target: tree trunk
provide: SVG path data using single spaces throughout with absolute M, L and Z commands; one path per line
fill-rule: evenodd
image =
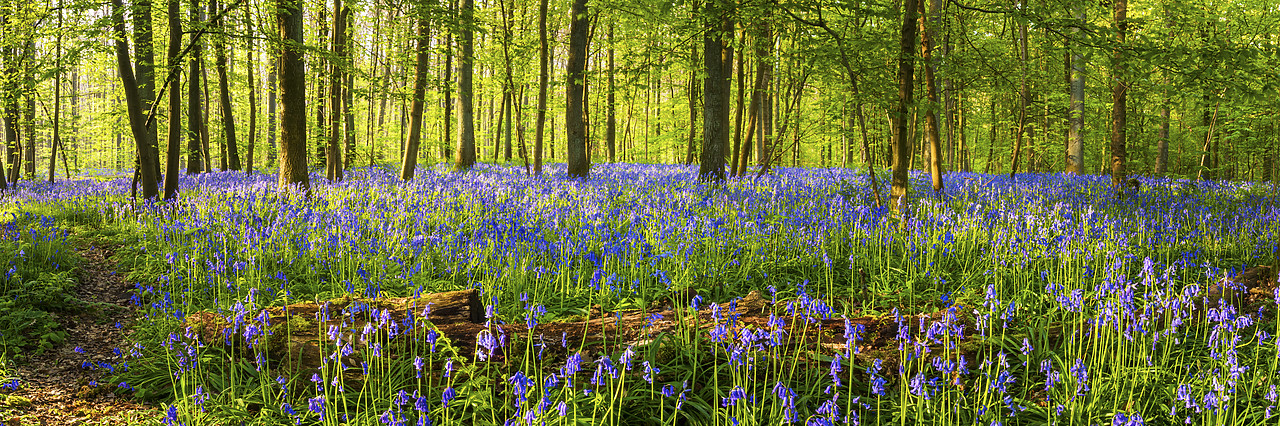
M 929 167 L 932 185 L 935 195 L 941 196 L 943 189 L 942 172 L 942 156 L 938 115 L 936 108 L 940 103 L 935 82 L 934 61 L 932 53 L 936 39 L 935 31 L 931 26 L 937 24 L 941 9 L 941 0 L 930 0 L 930 9 L 927 15 L 922 13 L 920 24 L 923 31 L 920 48 L 922 61 L 925 65 L 925 78 L 928 107 L 926 114 L 926 135 L 929 145 Z M 920 10 L 924 12 L 924 4 L 920 3 Z M 934 23 L 928 23 L 929 19 L 933 19 Z
M 615 54 L 614 22 L 610 20 L 608 31 L 609 44 L 607 54 L 608 77 L 607 96 L 606 141 L 607 145 L 609 162 L 612 163 L 616 162 L 616 114 L 617 110 L 616 99 Z
M 730 165 L 729 176 L 738 176 L 738 157 L 742 144 L 743 130 L 743 117 L 745 94 L 745 87 L 746 77 L 744 54 L 739 54 L 736 61 L 737 83 L 737 91 L 734 124 L 734 138 L 732 150 L 728 158 Z
M 333 0 L 333 36 L 331 42 L 332 59 L 328 85 L 329 118 L 328 141 L 325 152 L 326 178 L 331 182 L 337 182 L 343 179 L 343 158 L 341 145 L 343 133 L 343 121 L 340 113 L 343 109 L 343 102 L 342 89 L 344 84 L 346 67 L 344 50 L 346 46 L 345 38 L 347 33 L 345 28 L 346 20 L 343 12 L 348 12 L 344 7 L 341 0 Z
M 573 0 L 570 11 L 571 19 L 569 49 L 567 63 L 566 111 L 565 118 L 568 176 L 587 179 L 590 172 L 590 164 L 586 151 L 586 126 L 584 112 L 585 88 L 589 17 L 586 0 Z
M 356 158 L 356 129 L 353 110 L 354 100 L 353 94 L 356 65 L 353 58 L 354 52 L 354 15 L 349 6 L 341 10 L 344 32 L 343 39 L 346 45 L 343 50 L 344 54 L 342 60 L 344 65 L 342 90 L 343 102 L 342 115 L 344 123 L 345 153 L 343 157 L 342 167 L 344 171 L 352 167 Z
M 721 181 L 725 179 L 724 162 L 725 158 L 724 151 L 728 144 L 731 130 L 730 118 L 733 57 L 732 39 L 735 26 L 732 16 L 733 12 L 731 4 L 725 0 L 709 0 L 705 9 L 705 31 L 703 41 L 703 59 L 705 70 L 703 97 L 703 140 L 699 174 L 700 179 L 706 181 Z
M 538 103 L 535 122 L 535 137 L 533 161 L 534 174 L 540 176 L 542 172 L 543 150 L 543 137 L 546 118 L 546 111 L 549 70 L 547 26 L 548 0 L 539 0 L 539 86 Z
M 904 13 L 900 35 L 898 81 L 899 79 L 898 101 L 893 113 L 894 127 L 893 144 L 894 148 L 890 201 L 896 214 L 900 219 L 900 227 L 905 229 L 909 187 L 908 170 L 911 153 L 911 142 L 907 139 L 908 117 L 913 103 L 914 77 L 914 56 L 917 40 L 917 14 L 918 4 L 917 0 L 904 0 L 903 8 Z
M 191 49 L 188 60 L 188 72 L 187 127 L 188 151 L 187 174 L 201 173 L 205 170 L 201 136 L 202 116 L 200 81 L 200 58 L 202 54 L 199 41 L 193 40 L 195 47 Z M 200 18 L 199 0 L 190 0 L 190 28 L 195 28 L 199 26 Z
M 251 45 L 246 49 L 246 64 L 247 78 L 249 89 L 248 98 L 249 108 L 249 120 L 247 137 L 248 143 L 245 161 L 245 170 L 248 175 L 254 173 L 254 167 L 257 121 L 257 86 L 260 84 L 256 78 L 255 71 L 257 65 L 253 56 L 254 47 Z M 245 15 L 246 31 L 253 34 L 253 19 L 251 7 L 244 7 Z
M 138 86 L 139 94 L 143 111 L 151 111 L 156 100 L 155 89 L 154 54 L 152 5 L 151 0 L 139 0 L 133 10 L 135 56 L 136 54 L 135 76 Z M 161 172 L 159 158 L 157 129 L 154 120 L 146 128 L 148 134 L 147 145 L 154 156 L 155 169 L 154 173 L 157 177 Z
M 280 38 L 286 43 L 280 48 L 279 69 L 279 82 L 281 95 L 280 138 L 280 171 L 277 184 L 283 190 L 297 184 L 305 193 L 310 194 L 310 185 L 306 160 L 307 144 L 305 78 L 305 67 L 303 61 L 303 46 L 302 42 L 303 18 L 302 2 L 298 0 L 282 0 L 276 11 L 276 17 Z
M 228 79 L 227 65 L 226 38 L 224 34 L 220 34 L 215 38 L 216 48 L 215 68 L 218 75 L 219 97 L 226 151 L 227 169 L 236 171 L 241 170 L 241 163 L 236 135 L 234 116 L 234 110 L 232 105 Z M 218 18 L 212 26 L 225 32 L 222 19 Z M 219 13 L 217 0 L 212 0 L 211 9 L 214 14 Z
M 459 107 L 458 126 L 459 134 L 457 155 L 454 170 L 467 170 L 475 165 L 475 152 L 472 80 L 474 56 L 473 33 L 470 26 L 473 22 L 473 13 L 474 5 L 473 0 L 462 0 L 460 15 L 462 26 L 459 43 L 462 51 L 459 65 L 458 88 L 459 95 L 458 99 Z
M 421 136 L 429 62 L 429 38 L 430 34 L 429 21 L 425 15 L 417 19 L 417 30 L 416 63 L 414 81 L 414 89 L 411 107 L 409 132 L 402 160 L 400 177 L 403 181 L 412 180 L 418 159 Z
M 181 147 L 183 130 L 181 124 L 181 81 L 179 74 L 175 72 L 169 84 L 168 126 L 166 164 L 164 179 L 164 200 L 171 200 L 176 199 L 178 192 Z M 169 40 L 166 55 L 168 67 L 173 70 L 180 69 L 181 65 L 179 56 L 182 40 L 182 28 L 180 24 L 179 9 L 179 0 L 167 0 L 167 18 L 169 30 Z
M 1083 56 L 1079 48 L 1070 48 L 1069 65 L 1069 90 L 1070 106 L 1068 112 L 1069 122 L 1065 172 L 1080 175 L 1086 171 L 1083 159 L 1083 140 L 1085 81 L 1085 66 Z M 1082 8 L 1077 8 L 1076 19 L 1083 22 L 1085 16 Z M 1081 30 L 1077 28 L 1072 31 L 1077 34 Z
M 55 69 L 52 83 L 54 87 L 54 107 L 52 120 L 53 134 L 49 152 L 48 183 L 53 184 L 55 180 L 57 149 L 61 141 L 61 91 L 63 83 L 61 79 L 63 32 L 59 31 L 56 37 L 55 46 Z M 63 15 L 62 4 L 61 0 L 59 0 L 58 21 L 59 28 L 63 28 Z M 158 189 L 153 189 L 152 198 L 157 195 Z M 154 174 L 151 187 L 155 187 Z
M 1030 94 L 1028 84 L 1028 65 L 1029 61 L 1028 46 L 1027 23 L 1018 25 L 1018 38 L 1020 61 L 1021 77 L 1020 81 L 1018 123 L 1018 128 L 1015 137 L 1015 145 L 1011 162 L 1010 179 L 1014 178 L 1018 170 L 1021 151 L 1024 145 L 1024 138 L 1027 130 L 1028 116 L 1028 108 L 1030 100 Z M 1024 13 L 1027 5 L 1023 3 L 1021 8 Z
M 1127 72 L 1123 48 L 1126 42 L 1127 18 L 1127 0 L 1113 0 L 1114 21 L 1117 28 L 1117 46 L 1114 50 L 1113 57 L 1112 117 L 1110 142 L 1111 146 L 1111 170 L 1113 187 L 1119 196 L 1124 194 L 1127 179 L 1126 170 L 1126 134 Z
M 125 38 L 125 25 L 123 15 L 123 4 L 121 0 L 113 0 L 113 14 L 116 48 L 117 67 L 120 75 L 125 97 L 131 131 L 133 135 L 139 160 L 138 169 L 145 199 L 154 199 L 158 194 L 157 178 L 155 172 L 158 158 L 148 145 L 149 133 L 145 125 L 145 118 L 142 108 L 142 101 L 130 61 L 127 42 Z M 51 156 L 50 163 L 54 162 Z

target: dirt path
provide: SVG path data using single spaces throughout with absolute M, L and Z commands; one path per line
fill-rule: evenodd
M 109 368 L 116 368 L 130 349 L 123 331 L 131 317 L 129 285 L 117 273 L 108 259 L 112 253 L 109 248 L 89 246 L 79 251 L 84 261 L 80 267 L 75 297 L 84 303 L 76 312 L 62 313 L 57 320 L 69 334 L 65 342 L 17 367 L 15 372 L 21 384 L 0 407 L 0 422 L 7 426 L 116 425 L 137 424 L 146 419 L 157 419 L 159 414 L 158 408 L 139 403 L 113 392 L 119 384 L 103 382 Z

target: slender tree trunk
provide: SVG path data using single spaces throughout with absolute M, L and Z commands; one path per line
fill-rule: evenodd
M 703 142 L 700 164 L 699 176 L 701 180 L 723 181 L 725 177 L 724 150 L 728 146 L 731 127 L 730 117 L 733 57 L 732 41 L 735 24 L 732 18 L 733 12 L 731 2 L 724 0 L 708 0 L 705 12 L 705 30 L 703 42 L 703 60 L 705 71 L 704 83 L 703 130 Z M 691 99 L 691 110 L 694 103 Z
M 548 0 L 539 0 L 539 86 L 538 103 L 535 122 L 536 124 L 534 150 L 534 174 L 541 176 L 542 171 L 543 151 L 543 138 L 546 115 L 547 94 L 549 75 L 549 52 L 547 30 Z
M 344 171 L 353 166 L 356 158 L 356 130 L 353 107 L 354 103 L 354 75 L 357 68 L 354 59 L 354 16 L 349 6 L 342 9 L 344 33 L 343 38 L 346 44 L 343 50 L 344 77 L 343 91 L 342 114 L 344 122 L 345 148 L 345 154 L 343 158 L 342 167 Z
M 306 79 L 303 58 L 303 13 L 301 0 L 281 0 L 280 6 L 276 8 L 276 19 L 283 45 L 280 50 L 279 69 L 279 82 L 281 95 L 280 138 L 280 170 L 278 183 L 282 190 L 298 184 L 305 193 L 310 194 L 310 184 L 306 160 L 307 144 L 305 83 Z
M 182 84 L 178 72 L 173 72 L 174 76 L 169 83 L 168 128 L 167 142 L 166 165 L 164 176 L 164 199 L 169 200 L 176 199 L 178 192 L 181 147 L 182 139 L 181 110 L 182 106 L 181 93 Z M 181 65 L 179 55 L 182 42 L 182 28 L 180 24 L 179 0 L 167 0 L 167 18 L 169 30 L 166 56 L 168 67 L 172 70 L 179 69 Z
M 1083 140 L 1085 81 L 1085 65 L 1083 56 L 1079 48 L 1069 48 L 1070 52 L 1069 61 L 1069 89 L 1070 107 L 1068 111 L 1069 122 L 1065 172 L 1081 175 L 1086 170 L 1083 159 Z M 1085 17 L 1083 9 L 1077 6 L 1075 15 L 1077 20 L 1083 22 Z M 1078 35 L 1080 30 L 1078 28 L 1071 30 Z
M 454 98 L 453 97 L 453 89 L 454 85 L 452 72 L 453 64 L 453 35 L 451 31 L 446 31 L 446 35 L 445 46 L 446 44 L 443 85 L 443 118 L 442 122 L 443 130 L 442 136 L 443 155 L 441 158 L 447 160 L 453 157 L 452 133 Z
M 151 0 L 138 0 L 133 11 L 133 27 L 136 62 L 135 69 L 135 77 L 137 81 L 141 105 L 144 111 L 151 111 L 156 100 L 155 89 L 154 54 L 152 5 Z M 147 145 L 149 149 L 155 156 L 155 175 L 159 176 L 161 172 L 158 156 L 158 139 L 156 125 L 153 120 L 146 128 L 148 134 Z
M 736 61 L 737 83 L 737 91 L 734 124 L 734 140 L 731 154 L 728 159 L 730 166 L 729 177 L 738 176 L 738 158 L 742 146 L 743 128 L 743 115 L 745 99 L 745 86 L 746 78 L 745 63 L 745 54 L 739 54 Z
M 328 143 L 325 151 L 326 177 L 331 183 L 343 180 L 342 142 L 343 130 L 343 121 L 340 113 L 343 109 L 343 102 L 342 89 L 344 85 L 344 74 L 348 65 L 344 62 L 346 43 L 344 39 L 347 34 L 345 26 L 346 22 L 344 12 L 348 12 L 344 7 L 341 0 L 333 0 L 333 36 L 331 42 L 331 51 L 333 55 L 328 85 L 329 90 L 328 99 L 330 107 Z
M 158 193 L 157 178 L 155 173 L 157 157 L 148 147 L 149 134 L 145 125 L 145 118 L 142 111 L 142 101 L 130 61 L 127 42 L 125 38 L 125 26 L 123 14 L 123 5 L 121 0 L 112 0 L 117 64 L 125 97 L 129 117 L 130 129 L 133 135 L 139 160 L 138 164 L 144 199 L 154 199 Z M 50 160 L 51 164 L 54 160 L 51 156 Z
M 241 165 L 235 128 L 234 111 L 231 101 L 231 96 L 229 87 L 227 67 L 226 36 L 221 34 L 215 38 L 215 45 L 216 54 L 215 65 L 218 76 L 219 97 L 226 151 L 225 161 L 227 162 L 227 169 L 236 171 L 241 170 Z M 212 26 L 226 32 L 221 17 Z M 212 0 L 211 11 L 215 14 L 219 13 L 217 0 Z
M 408 140 L 405 146 L 401 167 L 401 179 L 405 181 L 412 180 L 418 159 L 418 153 L 420 146 L 429 62 L 429 39 L 430 35 L 429 20 L 425 15 L 417 18 L 417 30 L 416 63 Z
M 1164 174 L 1168 172 L 1168 146 L 1170 130 L 1170 100 L 1167 93 L 1160 108 L 1160 119 L 1161 121 L 1157 144 L 1157 155 L 1155 169 L 1155 174 Z M 1270 161 L 1270 156 L 1266 158 Z
M 1011 163 L 1010 176 L 1012 180 L 1018 170 L 1021 151 L 1024 145 L 1024 138 L 1027 130 L 1028 116 L 1027 108 L 1030 101 L 1030 95 L 1028 83 L 1028 65 L 1029 61 L 1028 46 L 1027 24 L 1018 24 L 1018 46 L 1020 58 L 1020 65 L 1021 73 L 1019 98 L 1018 127 L 1015 137 L 1015 143 Z M 1027 4 L 1023 3 L 1021 9 L 1025 12 Z
M 199 41 L 192 41 L 197 45 L 189 52 L 188 65 L 187 132 L 188 144 L 187 174 L 201 173 L 205 170 L 201 136 L 201 128 L 203 124 L 202 113 L 200 83 L 200 58 L 202 54 Z M 199 0 L 190 0 L 190 7 L 189 12 L 191 29 L 197 27 L 200 21 L 200 13 Z
M 587 178 L 590 172 L 590 164 L 586 151 L 586 126 L 584 114 L 586 67 L 589 17 L 586 0 L 573 0 L 570 11 L 571 18 L 569 50 L 567 64 L 566 110 L 565 118 L 568 175 L 572 177 Z
M 271 167 L 273 163 L 277 163 L 277 123 L 278 119 L 277 112 L 278 75 L 279 67 L 279 57 L 271 60 L 267 70 L 266 88 L 267 90 L 266 99 L 267 117 L 267 148 L 266 167 Z
M 474 166 L 476 157 L 474 131 L 472 78 L 474 61 L 473 38 L 473 32 L 470 26 L 473 22 L 473 13 L 474 5 L 473 0 L 462 0 L 460 11 L 460 18 L 463 25 L 460 36 L 459 45 L 462 51 L 459 65 L 458 88 L 459 110 L 458 123 L 459 137 L 455 170 L 467 170 Z
M 53 184 L 55 180 L 56 163 L 58 146 L 61 141 L 61 109 L 62 101 L 61 96 L 63 83 L 61 77 L 63 59 L 62 54 L 63 32 L 59 30 L 55 42 L 55 69 L 52 83 L 54 87 L 54 107 L 52 120 L 53 134 L 49 152 L 48 183 Z M 58 19 L 58 28 L 63 29 L 63 16 L 62 1 L 59 0 Z M 155 192 L 150 197 L 156 197 Z M 154 179 L 152 182 L 154 187 Z
M 247 138 L 248 142 L 245 160 L 245 170 L 248 175 L 254 173 L 254 167 L 257 121 L 257 87 L 260 83 L 256 78 L 255 72 L 257 65 L 253 56 L 254 47 L 251 44 L 246 47 L 246 62 L 247 80 L 249 88 L 248 98 L 249 108 L 249 120 Z M 253 34 L 253 24 L 252 7 L 244 7 L 245 14 L 246 32 Z
M 1112 121 L 1111 126 L 1111 164 L 1112 184 L 1118 196 L 1123 195 L 1125 190 L 1127 177 L 1126 166 L 1127 155 L 1126 151 L 1127 85 L 1127 75 L 1126 60 L 1122 48 L 1126 43 L 1127 19 L 1127 0 L 1113 0 L 1114 21 L 1117 28 L 1117 46 L 1113 53 Z
M 929 167 L 932 185 L 935 195 L 941 196 L 943 189 L 942 172 L 942 155 L 937 108 L 939 101 L 935 79 L 933 51 L 936 40 L 936 34 L 932 26 L 938 23 L 941 10 L 941 0 L 930 0 L 929 13 L 921 15 L 920 22 L 923 33 L 920 50 L 925 69 L 926 94 L 928 99 L 928 108 L 926 112 L 926 135 L 929 145 Z M 924 13 L 924 4 L 920 3 L 920 10 Z M 928 23 L 929 19 L 933 19 L 934 23 Z
M 901 227 L 906 228 L 906 210 L 909 193 L 908 169 L 911 156 L 911 144 L 908 138 L 908 117 L 913 103 L 914 79 L 915 69 L 914 56 L 917 40 L 917 18 L 918 4 L 917 0 L 904 0 L 903 8 L 904 12 L 900 35 L 898 81 L 899 79 L 898 102 L 892 115 L 895 127 L 893 141 L 894 150 L 890 199 L 892 207 L 901 220 Z
M 608 36 L 609 42 L 607 53 L 607 63 L 608 69 L 607 74 L 607 99 L 606 140 L 608 152 L 608 158 L 610 163 L 616 162 L 616 113 L 617 107 L 616 103 L 615 54 L 614 21 L 610 19 L 608 30 Z

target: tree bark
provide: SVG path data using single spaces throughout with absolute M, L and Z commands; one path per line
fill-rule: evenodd
M 279 56 L 279 83 L 281 95 L 280 138 L 280 160 L 278 184 L 282 190 L 296 185 L 306 193 L 310 194 L 310 184 L 306 162 L 307 142 L 305 92 L 305 68 L 302 55 L 304 48 L 302 43 L 303 21 L 302 0 L 279 0 L 280 4 L 276 11 L 276 19 L 282 44 Z
M 247 150 L 245 158 L 245 170 L 248 175 L 254 173 L 254 167 L 257 121 L 257 87 L 259 83 L 256 78 L 255 71 L 257 66 L 253 56 L 254 47 L 251 45 L 246 48 L 246 64 L 247 78 L 249 89 L 248 95 L 249 111 L 249 120 L 247 137 L 248 141 Z M 244 7 L 245 14 L 246 32 L 253 33 L 253 24 L 252 7 Z
M 202 116 L 200 81 L 200 58 L 202 54 L 200 45 L 198 40 L 192 40 L 196 45 L 191 51 L 188 60 L 188 74 L 187 122 L 188 151 L 187 174 L 201 173 L 205 170 L 201 136 Z M 200 24 L 200 11 L 199 0 L 190 0 L 189 16 L 190 20 L 190 28 L 194 28 Z
M 1083 159 L 1083 127 L 1084 123 L 1085 69 L 1084 58 L 1079 48 L 1069 48 L 1070 52 L 1069 61 L 1069 94 L 1070 104 L 1068 112 L 1069 119 L 1067 148 L 1065 164 L 1065 172 L 1075 174 L 1083 174 L 1086 170 Z M 1082 8 L 1077 8 L 1076 19 L 1083 22 L 1085 16 Z M 1078 28 L 1071 30 L 1078 35 L 1080 30 Z
M 128 46 L 126 39 L 122 0 L 112 0 L 116 49 L 117 64 L 125 97 L 130 126 L 139 158 L 138 170 L 140 174 L 144 199 L 154 199 L 158 194 L 157 178 L 155 172 L 158 158 L 148 145 L 149 133 L 145 125 L 145 117 L 142 110 L 142 101 L 129 57 Z M 51 156 L 50 163 L 54 162 Z
M 1113 57 L 1112 117 L 1110 142 L 1111 146 L 1111 173 L 1113 187 L 1118 196 L 1122 196 L 1125 190 L 1127 177 L 1126 168 L 1127 155 L 1126 151 L 1127 85 L 1127 72 L 1123 47 L 1126 42 L 1127 18 L 1127 0 L 1113 0 L 1114 21 L 1117 29 L 1117 46 L 1114 50 Z
M 929 13 L 921 15 L 920 24 L 923 31 L 920 50 L 922 61 L 925 65 L 925 81 L 928 104 L 926 115 L 926 135 L 929 145 L 929 167 L 932 185 L 935 195 L 941 196 L 943 189 L 942 172 L 942 156 L 938 115 L 936 108 L 940 104 L 936 86 L 933 54 L 932 50 L 936 41 L 936 35 L 931 23 L 927 22 L 931 18 L 937 21 L 941 10 L 941 0 L 930 0 Z M 924 12 L 924 4 L 920 3 L 920 10 Z
M 220 34 L 215 38 L 216 48 L 215 66 L 218 75 L 219 97 L 226 151 L 227 169 L 235 171 L 241 170 L 241 162 L 236 135 L 234 115 L 228 79 L 227 65 L 226 38 L 225 34 Z M 220 29 L 225 33 L 222 17 L 217 17 L 217 21 L 212 25 L 216 28 Z M 219 13 L 217 0 L 212 0 L 211 10 L 215 13 Z
M 181 124 L 181 80 L 177 72 L 173 72 L 174 76 L 169 83 L 169 100 L 166 166 L 164 177 L 164 200 L 170 200 L 176 199 L 178 192 L 180 157 L 183 130 Z M 181 66 L 179 57 L 182 39 L 182 28 L 180 24 L 179 7 L 179 0 L 167 0 L 167 18 L 169 30 L 169 41 L 166 55 L 168 67 L 172 70 L 178 70 Z
M 474 130 L 473 101 L 473 75 L 474 57 L 473 34 L 471 27 L 473 22 L 474 4 L 473 0 L 462 0 L 460 11 L 460 19 L 463 26 L 460 36 L 459 45 L 462 51 L 459 59 L 458 96 L 459 113 L 458 118 L 458 142 L 457 157 L 454 165 L 455 170 L 467 170 L 474 166 L 476 160 Z
M 568 176 L 587 179 L 590 172 L 590 164 L 586 151 L 586 126 L 584 114 L 585 86 L 589 18 L 586 0 L 572 0 L 570 12 L 571 19 L 569 49 L 567 63 L 566 111 L 565 118 Z
M 535 122 L 535 137 L 533 161 L 534 174 L 540 176 L 542 172 L 543 150 L 544 139 L 543 138 L 546 119 L 546 111 L 549 70 L 547 26 L 548 0 L 539 0 L 539 86 L 538 103 Z
M 730 117 L 733 58 L 732 38 L 735 26 L 732 16 L 733 12 L 731 4 L 725 0 L 709 0 L 705 9 L 705 30 L 703 42 L 703 60 L 705 71 L 703 94 L 704 99 L 703 112 L 703 139 L 699 173 L 700 179 L 706 181 L 723 181 L 725 177 L 725 159 L 724 150 L 728 146 L 731 129 Z
M 343 109 L 343 100 L 342 91 L 347 64 L 344 61 L 346 43 L 344 39 L 347 33 L 345 28 L 346 20 L 343 12 L 350 12 L 345 9 L 341 0 L 333 0 L 333 34 L 331 42 L 331 51 L 333 55 L 328 85 L 329 118 L 328 141 L 325 152 L 326 178 L 331 182 L 337 182 L 343 179 L 343 158 L 341 145 L 343 133 L 343 121 L 340 113 Z
M 430 33 L 429 22 L 424 10 L 423 16 L 418 17 L 417 23 L 416 68 L 415 66 L 414 87 L 410 117 L 410 125 L 401 166 L 401 179 L 405 181 L 411 180 L 415 172 L 420 145 L 429 62 L 429 37 Z
M 894 148 L 890 201 L 896 214 L 900 219 L 900 227 L 906 227 L 906 208 L 908 201 L 909 189 L 908 170 L 911 153 L 911 144 L 907 137 L 908 127 L 908 116 L 913 105 L 914 75 L 914 56 L 917 40 L 917 14 L 918 4 L 917 0 L 904 0 L 903 8 L 904 12 L 900 34 L 900 41 L 898 61 L 898 101 L 893 114 L 894 127 L 893 144 Z
M 1024 145 L 1024 138 L 1027 130 L 1028 114 L 1028 108 L 1030 100 L 1030 94 L 1028 84 L 1028 66 L 1029 62 L 1027 24 L 1018 24 L 1018 46 L 1020 58 L 1020 66 L 1021 72 L 1019 98 L 1018 127 L 1015 137 L 1015 144 L 1011 162 L 1010 179 L 1014 178 L 1018 170 L 1021 151 Z M 1026 5 L 1024 2 L 1021 7 L 1022 11 L 1026 12 Z

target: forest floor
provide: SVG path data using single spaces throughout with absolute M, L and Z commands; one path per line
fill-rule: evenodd
M 110 248 L 87 244 L 78 250 L 83 261 L 80 265 L 75 295 L 83 308 L 59 314 L 58 322 L 68 334 L 65 341 L 17 366 L 13 371 L 21 386 L 7 396 L 4 404 L 0 404 L 0 425 L 8 426 L 117 425 L 147 423 L 160 417 L 159 408 L 137 402 L 123 393 L 113 392 L 120 384 L 101 382 L 111 368 L 120 368 L 130 349 L 124 330 L 133 319 L 134 308 L 130 303 L 130 287 L 109 259 L 112 253 Z

